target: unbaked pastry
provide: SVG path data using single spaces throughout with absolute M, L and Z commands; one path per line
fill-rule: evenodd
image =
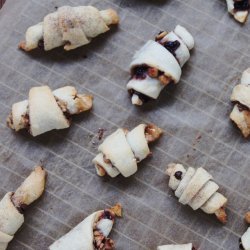
M 46 174 L 44 169 L 38 165 L 24 181 L 18 189 L 14 192 L 8 192 L 3 198 L 0 202 L 0 250 L 4 250 L 7 248 L 8 244 L 13 238 L 18 229 L 21 227 L 24 222 L 24 216 L 23 214 L 26 207 L 39 198 L 42 194 L 44 190 L 45 186 L 45 178 Z
M 175 245 L 167 245 L 159 246 L 158 245 L 157 250 L 194 250 L 193 245 L 192 247 L 192 243 L 187 243 L 189 244 Z
M 247 19 L 250 7 L 249 0 L 226 0 L 227 4 L 228 12 L 232 14 L 235 19 L 236 20 L 241 23 L 245 23 Z
M 233 110 L 230 115 L 231 120 L 236 124 L 241 131 L 244 136 L 244 137 L 248 137 L 250 134 L 250 68 L 249 68 L 243 72 L 241 80 L 241 83 L 235 86 L 232 93 L 231 97 L 231 101 L 235 104 Z
M 79 224 L 69 232 L 53 243 L 49 248 L 51 250 L 110 250 L 114 250 L 114 241 L 108 237 L 112 229 L 114 222 L 116 216 L 121 216 L 121 208 L 120 203 L 113 208 L 97 211 L 90 215 L 86 218 Z
M 7 120 L 7 125 L 16 131 L 23 129 L 28 129 L 31 135 L 36 136 L 51 130 L 56 129 L 61 129 L 68 128 L 70 125 L 69 115 L 79 114 L 84 111 L 89 110 L 92 106 L 92 101 L 93 97 L 89 95 L 78 94 L 75 88 L 71 86 L 67 86 L 57 89 L 53 92 L 48 86 L 32 87 L 29 92 L 29 99 L 16 103 L 12 105 L 12 111 Z
M 26 32 L 25 41 L 22 41 L 19 45 L 20 48 L 26 51 L 32 50 L 38 47 L 42 47 L 46 51 L 53 49 L 57 47 L 64 46 L 64 50 L 71 50 L 87 44 L 91 42 L 91 39 L 99 35 L 108 31 L 110 25 L 119 23 L 119 18 L 117 14 L 113 9 L 109 9 L 100 11 L 94 7 L 90 6 L 79 6 L 77 7 L 63 6 L 58 8 L 56 12 L 51 13 L 44 17 L 44 21 L 30 27 Z
M 135 105 L 141 105 L 151 99 L 157 99 L 160 93 L 165 86 L 172 82 L 177 83 L 179 82 L 181 75 L 181 68 L 190 58 L 190 51 L 194 46 L 194 40 L 192 36 L 184 27 L 177 25 L 173 32 L 162 31 L 156 36 L 155 41 L 150 40 L 134 55 L 132 63 L 130 65 L 131 78 L 127 85 L 127 88 L 131 96 L 132 103 Z
M 217 191 L 220 187 L 213 181 L 213 177 L 203 168 L 193 169 L 195 168 L 190 167 L 186 169 L 183 165 L 180 164 L 170 163 L 166 171 L 166 175 L 170 176 L 169 183 L 170 188 L 175 191 L 175 196 L 179 198 L 179 202 L 185 205 L 189 205 L 193 210 L 201 209 L 208 214 L 215 214 L 222 223 L 226 223 L 227 217 L 225 210 L 225 206 L 227 202 L 227 198 Z
M 116 130 L 113 134 L 109 135 L 98 148 L 100 152 L 93 160 L 98 175 L 103 176 L 107 174 L 112 177 L 115 177 L 121 173 L 124 177 L 128 177 L 132 175 L 137 172 L 137 163 L 141 161 L 151 154 L 148 143 L 152 142 L 158 139 L 162 133 L 162 130 L 155 125 L 151 124 L 141 124 L 130 131 L 121 128 Z

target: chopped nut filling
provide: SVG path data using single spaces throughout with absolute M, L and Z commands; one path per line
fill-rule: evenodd
M 98 167 L 98 175 L 101 176 L 105 176 L 106 175 L 106 171 L 105 170 L 101 165 L 97 164 L 96 165 L 97 169 Z
M 26 209 L 28 206 L 28 205 L 21 203 L 21 201 L 15 197 L 14 192 L 11 197 L 11 200 L 16 209 L 20 212 L 19 213 L 23 214 Z
M 168 33 L 167 31 L 160 31 L 156 37 L 155 36 L 155 41 L 158 41 L 165 37 Z
M 107 219 L 113 222 L 114 222 L 115 216 L 114 212 L 110 209 L 105 209 L 102 214 L 94 224 L 93 235 L 94 233 L 94 245 L 96 250 L 113 250 L 114 248 L 114 241 L 111 239 L 106 237 L 102 231 L 97 227 L 99 222 L 103 219 Z
M 249 225 L 250 223 L 250 211 L 246 213 L 245 216 L 245 220 Z
M 106 175 L 106 171 L 103 166 L 99 165 L 101 164 L 96 164 L 96 166 L 98 170 L 98 175 L 100 176 L 104 176 Z M 110 164 L 112 167 L 112 168 L 116 169 L 116 168 L 109 159 L 108 160 L 104 154 L 103 156 L 103 160 L 106 164 Z
M 215 214 L 218 219 L 218 220 L 224 224 L 227 222 L 227 215 L 225 211 L 225 209 L 226 208 L 222 207 L 216 211 Z
M 161 135 L 163 133 L 162 129 L 161 129 L 155 125 L 153 124 L 148 124 L 145 129 L 145 135 L 146 139 L 149 143 L 154 141 L 158 139 Z

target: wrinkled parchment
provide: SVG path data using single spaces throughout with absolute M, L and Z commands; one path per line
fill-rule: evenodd
M 250 66 L 250 21 L 244 26 L 237 24 L 227 12 L 225 0 L 206 1 L 202 0 L 75 0 L 68 1 L 64 0 L 8 0 L 0 13 L 0 139 L 0 196 L 16 188 L 35 165 L 41 161 L 48 171 L 47 189 L 43 197 L 26 211 L 26 222 L 10 245 L 8 249 L 27 249 L 44 250 L 55 240 L 67 232 L 89 214 L 95 211 L 121 202 L 124 208 L 124 219 L 118 219 L 112 234 L 118 250 L 156 249 L 157 245 L 173 242 L 181 243 L 192 242 L 201 250 L 238 249 L 238 239 L 247 227 L 244 223 L 243 216 L 250 206 L 250 142 L 242 137 L 238 129 L 228 119 L 232 106 L 229 99 L 233 87 L 237 84 L 243 70 Z M 140 108 L 132 106 L 126 91 L 126 83 L 129 78 L 128 67 L 134 52 L 161 30 L 172 30 L 178 23 L 187 27 L 195 37 L 196 47 L 189 62 L 184 68 L 181 82 L 175 86 L 169 86 L 161 95 L 159 100 Z M 111 7 L 117 10 L 122 18 L 120 26 L 97 38 L 89 45 L 67 53 L 60 48 L 47 53 L 37 50 L 30 53 L 26 53 L 17 49 L 19 41 L 23 39 L 27 27 L 40 21 L 48 13 L 65 4 L 77 6 L 90 4 L 102 9 Z M 90 112 L 74 117 L 71 128 L 63 131 L 51 132 L 34 139 L 25 132 L 15 133 L 6 127 L 5 120 L 13 103 L 27 98 L 29 87 L 47 84 L 54 89 L 70 83 L 84 93 L 91 93 L 95 96 L 94 109 Z M 140 170 L 132 177 L 128 179 L 121 177 L 114 179 L 97 177 L 91 160 L 94 156 L 101 141 L 98 137 L 99 128 L 105 129 L 104 138 L 118 127 L 132 128 L 141 122 L 154 122 L 165 130 L 165 135 L 151 147 L 154 155 L 140 164 Z M 164 174 L 166 165 L 171 162 L 183 162 L 186 166 L 204 166 L 221 186 L 221 192 L 229 197 L 228 210 L 229 218 L 226 226 L 220 225 L 215 218 L 180 205 L 168 187 L 167 178 Z

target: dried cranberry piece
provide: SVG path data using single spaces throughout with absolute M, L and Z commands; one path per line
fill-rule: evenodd
M 247 0 L 237 0 L 239 1 L 234 0 L 234 9 L 240 11 L 248 10 L 250 8 L 249 1 Z
M 140 79 L 142 80 L 146 78 L 148 69 L 148 66 L 137 66 L 139 67 L 135 67 L 133 71 L 133 74 L 136 79 Z
M 177 41 L 169 41 L 164 43 L 163 46 L 171 53 L 175 56 L 175 52 L 178 48 L 180 46 L 180 42 L 176 40 Z
M 182 178 L 182 172 L 181 171 L 177 171 L 177 173 L 176 171 L 174 175 L 176 179 L 181 180 Z
M 104 210 L 104 213 L 103 218 L 106 219 L 113 220 L 114 218 L 110 211 L 108 210 Z

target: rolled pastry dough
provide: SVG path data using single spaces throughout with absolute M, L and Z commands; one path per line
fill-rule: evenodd
M 71 125 L 65 114 L 71 115 L 80 113 L 89 109 L 92 107 L 92 96 L 88 95 L 82 95 L 78 94 L 75 88 L 71 86 L 66 86 L 58 89 L 53 92 L 48 86 L 43 86 L 39 87 L 34 87 L 30 89 L 29 94 L 29 99 L 13 104 L 11 113 L 7 120 L 8 126 L 18 132 L 21 129 L 27 128 L 32 135 L 36 136 L 51 130 L 56 129 L 62 129 L 67 128 Z
M 232 93 L 231 97 L 231 101 L 235 103 L 233 110 L 230 115 L 230 119 L 236 124 L 241 131 L 244 136 L 244 137 L 248 137 L 250 134 L 250 68 L 249 68 L 243 72 L 241 79 L 241 83 L 235 86 Z
M 140 50 L 136 52 L 130 65 L 131 74 L 131 78 L 127 85 L 127 88 L 132 97 L 131 98 L 133 104 L 138 105 L 142 105 L 145 100 L 143 99 L 157 99 L 164 86 L 171 82 L 178 83 L 181 76 L 181 68 L 190 58 L 190 51 L 194 46 L 194 40 L 192 36 L 184 27 L 177 25 L 175 29 L 171 33 L 163 32 L 157 36 L 155 41 L 149 40 Z M 156 71 L 153 76 L 150 72 L 151 68 Z
M 234 19 L 241 23 L 245 23 L 247 19 L 249 11 L 249 5 L 248 0 L 241 0 L 237 2 L 243 6 L 241 7 L 245 6 L 242 10 L 235 8 L 235 0 L 226 0 L 227 4 L 228 12 L 233 15 Z
M 188 243 L 190 244 L 175 245 L 167 245 L 159 246 L 158 245 L 157 250 L 190 250 L 194 249 L 192 247 L 192 243 Z
M 175 191 L 175 195 L 179 198 L 179 202 L 183 204 L 188 204 L 193 210 L 202 209 L 205 213 L 210 214 L 215 214 L 220 221 L 224 223 L 226 222 L 226 214 L 224 208 L 228 200 L 221 194 L 217 191 L 219 187 L 213 180 L 212 176 L 208 173 L 205 169 L 201 168 L 196 169 L 189 167 L 187 171 L 185 169 L 181 164 L 177 164 L 171 163 L 165 173 L 170 176 L 169 185 L 170 188 Z
M 162 132 L 162 130 L 154 125 L 150 124 L 149 125 L 141 124 L 129 132 L 123 129 L 119 129 L 105 139 L 103 143 L 99 146 L 98 151 L 100 152 L 93 160 L 98 175 L 103 176 L 107 173 L 110 177 L 115 177 L 121 173 L 124 177 L 128 177 L 134 174 L 137 170 L 137 163 L 141 161 L 147 157 L 150 153 L 148 143 L 157 139 L 158 139 Z
M 96 242 L 95 238 L 96 234 L 96 229 L 99 234 L 112 242 L 113 241 L 107 238 L 110 233 L 113 226 L 114 220 L 115 215 L 113 213 L 108 216 L 110 218 L 105 218 L 105 214 L 107 210 L 100 210 L 90 215 L 69 232 L 53 243 L 49 248 L 51 250 L 70 250 L 68 249 L 77 250 L 94 250 L 99 248 L 95 246 Z M 107 248 L 110 249 L 112 248 Z
M 8 244 L 13 238 L 18 229 L 21 227 L 24 222 L 24 215 L 21 213 L 23 209 L 41 196 L 44 190 L 45 182 L 45 170 L 41 167 L 36 167 L 32 172 L 25 180 L 19 188 L 14 192 L 9 192 L 4 196 L 0 202 L 0 250 L 4 250 L 7 248 Z
M 241 239 L 241 243 L 244 250 L 250 250 L 250 227 L 249 227 L 246 232 L 242 235 Z
M 101 11 L 92 6 L 79 6 L 77 7 L 63 6 L 58 8 L 58 10 L 45 16 L 43 21 L 33 26 L 29 27 L 26 33 L 25 40 L 19 44 L 20 48 L 26 51 L 32 50 L 42 45 L 46 51 L 50 50 L 63 45 L 65 50 L 71 50 L 90 43 L 91 39 L 99 35 L 108 31 L 111 24 L 116 24 L 119 22 L 119 18 L 115 10 L 109 9 Z

